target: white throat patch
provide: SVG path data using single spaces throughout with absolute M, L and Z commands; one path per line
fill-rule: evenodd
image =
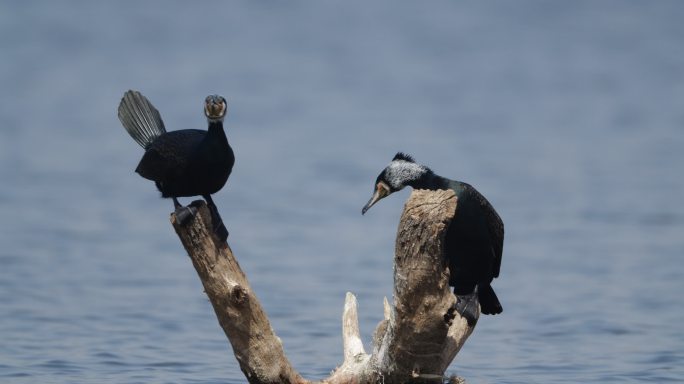
M 403 160 L 394 160 L 385 168 L 385 177 L 391 188 L 395 190 L 399 190 L 406 186 L 409 182 L 417 180 L 426 173 L 426 168 L 416 163 Z

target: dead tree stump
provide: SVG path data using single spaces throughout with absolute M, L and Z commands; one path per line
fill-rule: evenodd
M 446 230 L 454 214 L 457 202 L 452 190 L 428 191 L 415 189 L 407 202 L 399 224 L 396 243 L 395 256 L 393 304 L 385 300 L 385 319 L 376 327 L 372 352 L 366 353 L 360 336 L 355 295 L 347 293 L 343 313 L 343 337 L 344 361 L 323 383 L 411 383 L 416 382 L 439 383 L 444 377 L 444 372 L 474 328 L 456 313 L 453 319 L 444 317 L 456 300 L 448 285 L 448 269 L 443 256 Z M 199 213 L 188 225 L 180 226 L 172 213 L 171 222 L 192 261 L 214 309 L 219 322 L 230 342 L 241 369 L 250 383 L 312 383 L 300 376 L 286 357 L 281 342 L 272 329 L 265 313 L 228 245 L 219 241 L 213 234 L 209 212 L 204 201 L 195 201 Z

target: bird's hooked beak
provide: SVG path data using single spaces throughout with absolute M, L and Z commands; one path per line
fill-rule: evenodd
M 362 215 L 366 213 L 370 208 L 372 206 L 377 202 L 383 198 L 389 195 L 390 193 L 389 187 L 383 182 L 379 182 L 376 186 L 374 193 L 372 197 L 368 202 L 362 209 Z

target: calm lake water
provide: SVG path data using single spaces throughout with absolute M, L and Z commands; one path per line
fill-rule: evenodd
M 369 198 L 376 175 L 400 149 L 445 176 L 469 182 L 489 198 L 507 224 L 501 277 L 493 284 L 504 306 L 503 315 L 483 318 L 449 370 L 473 383 L 684 382 L 684 134 L 684 2 L 670 1 L 375 2 L 352 1 L 300 2 L 16 2 L 0 2 L 0 245 L 0 383 L 241 383 L 245 381 L 191 264 L 167 220 L 173 203 L 160 199 L 152 183 L 132 173 L 143 152 L 121 127 L 115 112 L 124 90 L 140 89 L 160 110 L 168 129 L 205 128 L 201 102 L 210 92 L 225 95 L 231 107 L 225 126 L 238 160 L 228 184 L 215 198 L 230 232 L 230 242 L 296 368 L 308 378 L 323 378 L 342 361 L 341 313 L 346 290 L 358 295 L 361 329 L 367 343 L 382 314 L 382 297 L 391 295 L 394 236 L 407 190 L 383 201 L 362 217 L 359 210 Z

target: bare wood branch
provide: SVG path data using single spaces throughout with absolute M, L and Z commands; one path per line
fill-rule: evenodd
M 344 357 L 345 361 L 353 359 L 356 356 L 365 353 L 359 330 L 356 298 L 352 293 L 348 292 L 346 297 L 343 315 L 343 339 Z
M 343 327 L 344 362 L 331 376 L 320 382 L 329 384 L 348 383 L 371 383 L 440 382 L 447 368 L 473 330 L 457 313 L 452 317 L 445 316 L 456 300 L 448 285 L 448 270 L 443 256 L 445 232 L 454 214 L 457 201 L 453 191 L 425 191 L 415 190 L 407 202 L 398 229 L 395 254 L 394 289 L 393 305 L 384 299 L 384 317 L 374 332 L 372 354 L 365 353 L 359 330 L 356 297 L 349 292 L 346 297 L 342 321 Z M 227 244 L 222 244 L 212 235 L 210 215 L 203 202 L 194 202 L 199 208 L 198 216 L 186 226 L 179 226 L 172 214 L 172 222 L 195 267 L 213 306 L 220 324 L 230 341 L 241 368 L 250 383 L 309 383 L 294 370 L 286 357 L 280 340 L 274 333 L 264 312 Z
M 231 250 L 227 244 L 219 242 L 209 229 L 211 225 L 210 214 L 205 202 L 192 202 L 198 209 L 197 217 L 188 225 L 181 227 L 172 213 L 171 218 L 172 224 L 191 259 L 214 309 L 219 322 L 230 342 L 241 369 L 250 383 L 294 384 L 306 382 L 293 368 L 284 353 L 281 341 L 272 330 L 268 319 Z

